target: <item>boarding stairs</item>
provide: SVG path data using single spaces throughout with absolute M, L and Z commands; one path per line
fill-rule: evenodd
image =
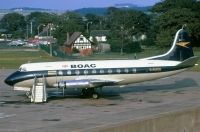
M 47 101 L 47 97 L 46 86 L 46 80 L 44 76 L 43 75 L 42 80 L 40 77 L 40 79 L 35 76 L 33 84 L 31 91 L 32 95 L 31 93 L 31 102 L 36 103 L 42 103 Z

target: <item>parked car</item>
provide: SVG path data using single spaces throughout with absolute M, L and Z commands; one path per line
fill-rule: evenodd
M 38 45 L 39 44 L 31 43 L 27 43 L 27 44 L 23 46 L 28 47 L 37 47 Z
M 14 40 L 16 41 L 10 41 L 12 42 L 8 43 L 8 46 L 22 46 L 26 44 L 27 43 L 21 40 Z

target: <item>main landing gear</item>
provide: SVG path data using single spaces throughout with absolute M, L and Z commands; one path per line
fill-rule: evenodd
M 94 99 L 98 99 L 99 98 L 99 94 L 97 92 L 96 93 L 94 88 L 93 88 L 85 88 L 87 89 L 82 89 L 82 96 L 88 98 L 86 97 L 90 97 Z

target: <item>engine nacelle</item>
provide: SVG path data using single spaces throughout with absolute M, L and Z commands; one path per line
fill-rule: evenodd
M 57 87 L 62 88 L 64 87 L 65 88 L 91 88 L 92 86 L 92 85 L 89 80 L 70 80 L 68 81 L 63 81 L 59 82 L 53 86 Z

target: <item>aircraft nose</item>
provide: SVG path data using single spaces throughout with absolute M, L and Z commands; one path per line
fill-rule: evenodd
M 5 79 L 5 83 L 11 86 L 13 86 L 14 85 L 13 78 L 14 77 L 10 76 Z
M 15 82 L 16 76 L 18 72 L 16 72 L 12 74 L 6 78 L 4 82 L 9 85 L 12 86 L 16 83 Z

